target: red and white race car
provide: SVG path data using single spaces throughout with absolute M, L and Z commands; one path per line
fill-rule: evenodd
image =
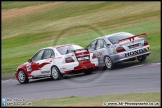
M 30 79 L 46 77 L 51 77 L 56 80 L 59 79 L 65 74 L 81 70 L 86 74 L 88 74 L 92 73 L 93 69 L 94 68 L 98 66 L 98 59 L 97 59 L 95 54 L 94 53 L 90 53 L 89 51 L 78 45 L 74 44 L 64 44 L 66 45 L 61 45 L 50 47 L 45 48 L 41 49 L 31 58 L 25 63 L 19 66 L 18 67 L 15 73 L 15 76 L 17 80 L 21 83 L 27 83 L 29 80 Z

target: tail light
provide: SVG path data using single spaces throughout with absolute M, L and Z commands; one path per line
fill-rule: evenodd
M 73 57 L 67 57 L 69 58 L 65 58 L 65 62 L 68 63 L 73 62 L 75 61 L 71 58 Z
M 95 53 L 93 53 L 92 59 L 93 59 L 97 58 Z
M 144 46 L 148 45 L 148 43 L 145 39 L 144 44 Z
M 116 50 L 118 53 L 123 52 L 126 50 L 122 47 L 117 47 Z

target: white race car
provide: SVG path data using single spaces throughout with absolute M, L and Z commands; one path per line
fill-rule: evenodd
M 92 73 L 93 69 L 94 68 L 98 66 L 98 60 L 95 54 L 94 53 L 90 53 L 89 51 L 78 45 L 74 44 L 64 44 L 66 45 L 61 45 L 49 47 L 41 49 L 31 58 L 25 63 L 19 66 L 18 67 L 15 73 L 15 76 L 17 80 L 21 83 L 27 83 L 29 80 L 30 79 L 46 77 L 51 77 L 56 80 L 59 79 L 65 74 L 73 72 L 77 72 L 79 70 L 84 70 L 82 71 L 86 74 L 88 74 Z

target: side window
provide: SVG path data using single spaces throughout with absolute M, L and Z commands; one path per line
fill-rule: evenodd
M 54 52 L 55 51 L 51 50 L 51 58 L 55 56 Z
M 43 55 L 43 58 L 41 59 L 45 59 L 49 58 L 54 57 L 54 53 L 53 50 L 49 49 L 46 49 Z
M 33 61 L 41 60 L 42 58 L 42 57 L 44 50 L 41 50 L 35 54 L 32 58 L 32 62 Z
M 58 47 L 56 48 L 58 52 L 62 55 L 64 55 L 68 52 L 67 51 L 68 46 L 60 46 L 62 47 Z
M 95 49 L 96 41 L 95 39 L 94 41 L 93 41 L 89 44 L 87 48 L 90 50 L 91 49 Z
M 99 39 L 97 43 L 97 45 L 96 49 L 105 48 L 106 47 L 106 43 L 103 39 Z
M 67 51 L 66 54 L 70 53 L 73 49 L 74 50 L 72 45 L 71 45 L 67 47 Z

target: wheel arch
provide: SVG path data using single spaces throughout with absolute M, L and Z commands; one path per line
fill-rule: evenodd
M 111 56 L 107 55 L 106 54 L 103 58 L 104 61 L 105 59 L 105 57 L 109 57 L 111 60 L 113 64 L 114 62 Z
M 25 69 L 21 68 L 19 68 L 17 72 L 21 71 L 25 71 L 24 72 L 27 78 L 28 76 L 28 75 Z
M 59 71 L 60 75 L 61 73 L 61 72 L 59 68 L 57 67 L 59 66 L 53 65 L 52 65 L 50 70 L 52 73 L 52 67 L 56 67 Z
M 52 65 L 51 68 L 52 71 L 52 67 L 55 67 L 60 71 L 58 67 L 56 65 Z
M 113 69 L 115 64 L 112 59 L 111 56 L 107 55 L 106 55 L 104 57 L 104 65 L 105 63 L 104 69 L 107 69 L 112 70 Z M 105 58 L 108 57 L 109 57 L 111 61 L 111 66 L 112 67 L 108 68 L 105 62 Z

